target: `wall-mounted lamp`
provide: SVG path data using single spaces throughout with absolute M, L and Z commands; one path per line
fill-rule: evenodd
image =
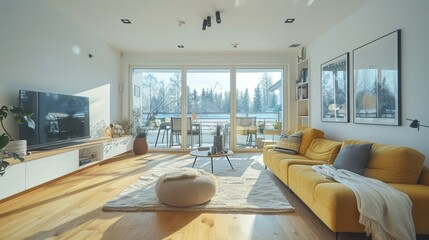
M 405 119 L 412 122 L 410 124 L 409 126 L 412 128 L 417 128 L 418 132 L 419 130 L 420 127 L 425 127 L 429 128 L 429 126 L 427 125 L 420 124 L 420 121 L 417 119 Z
M 215 14 L 216 16 L 216 21 L 218 24 L 222 22 L 221 21 L 220 12 L 218 11 L 217 10 Z

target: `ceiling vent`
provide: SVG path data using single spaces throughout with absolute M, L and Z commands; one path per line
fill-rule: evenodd
M 293 44 L 288 47 L 290 47 L 294 48 L 300 46 L 302 44 Z

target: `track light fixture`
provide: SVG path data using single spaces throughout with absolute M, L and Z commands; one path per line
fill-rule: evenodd
M 203 21 L 202 30 L 206 30 L 207 24 L 207 19 L 204 19 Z
M 203 20 L 202 29 L 202 30 L 206 30 L 207 27 L 211 27 L 212 26 L 211 21 L 212 16 L 211 18 L 211 16 L 207 16 L 207 18 Z M 220 12 L 218 11 L 215 12 L 216 21 L 218 24 L 221 23 Z
M 215 14 L 216 16 L 216 21 L 218 24 L 222 22 L 221 21 L 220 12 L 218 11 L 217 10 Z
M 207 27 L 211 27 L 211 17 L 209 16 L 208 15 L 206 21 L 207 19 Z

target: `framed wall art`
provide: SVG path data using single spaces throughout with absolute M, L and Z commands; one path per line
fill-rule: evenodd
M 399 30 L 393 32 L 353 50 L 354 86 L 354 123 L 365 124 L 392 125 L 401 125 L 401 98 L 400 83 L 401 69 L 400 64 L 401 54 L 401 31 Z
M 349 53 L 347 53 L 322 64 L 321 67 L 321 104 L 322 122 L 349 122 L 349 109 L 348 105 L 349 100 L 348 96 L 349 74 Z

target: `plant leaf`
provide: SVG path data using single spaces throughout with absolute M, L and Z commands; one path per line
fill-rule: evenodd
M 2 120 L 7 117 L 8 113 L 8 109 L 7 106 L 3 105 L 0 109 L 0 120 Z
M 9 109 L 10 112 L 16 114 L 22 115 L 24 113 L 24 109 L 20 107 L 16 106 L 11 106 Z
M 0 149 L 3 149 L 9 142 L 10 141 L 8 136 L 6 134 L 2 134 L 1 136 L 0 134 Z

